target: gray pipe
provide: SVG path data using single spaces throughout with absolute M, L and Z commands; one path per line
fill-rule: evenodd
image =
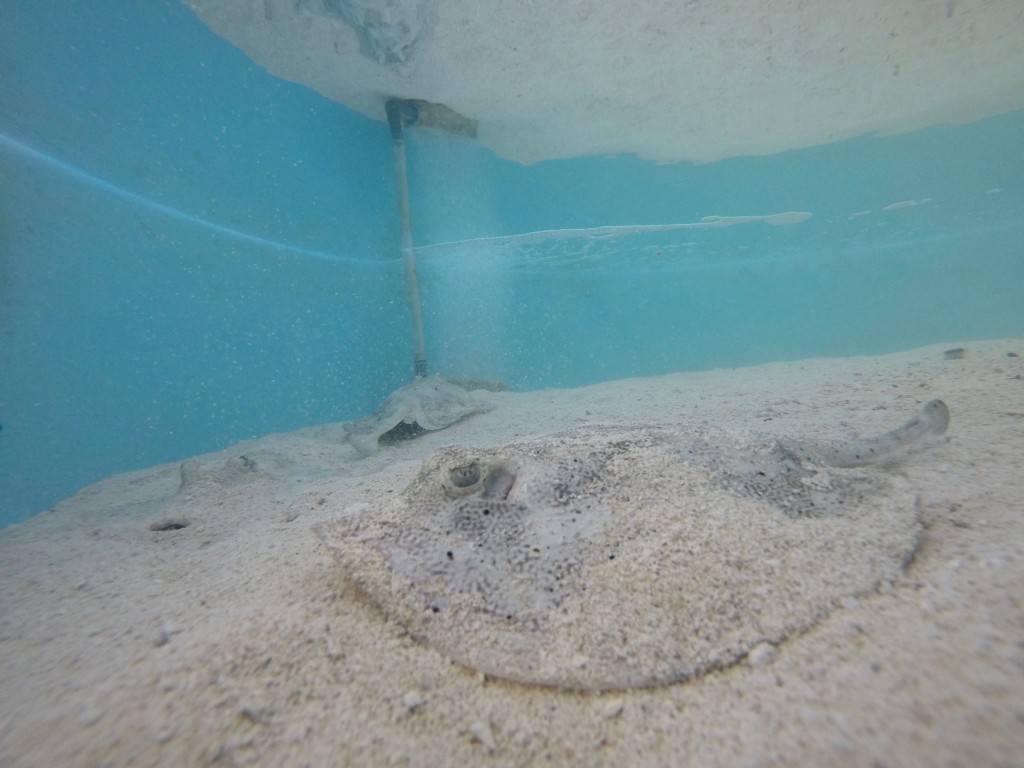
M 425 347 L 425 340 L 412 234 L 405 147 L 403 127 L 405 122 L 414 123 L 418 112 L 415 105 L 402 100 L 390 99 L 386 104 L 386 111 L 392 138 L 395 166 L 397 192 L 401 229 L 401 246 L 406 275 L 414 346 L 414 375 L 421 378 L 427 376 L 427 365 Z

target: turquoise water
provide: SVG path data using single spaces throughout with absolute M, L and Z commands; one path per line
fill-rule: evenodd
M 13 0 L 0 30 L 0 382 L 0 524 L 21 520 L 107 474 L 175 460 L 263 434 L 364 415 L 411 377 L 412 350 L 398 237 L 391 149 L 387 128 L 263 71 L 174 2 Z M 446 374 L 504 379 L 512 389 L 573 386 L 609 379 L 809 357 L 883 353 L 930 343 L 1024 335 L 1024 113 L 1015 113 L 964 126 L 939 126 L 899 137 L 871 137 L 763 158 L 734 159 L 702 166 L 653 164 L 629 157 L 598 157 L 519 166 L 461 138 L 409 134 L 410 182 L 430 367 Z M 775 225 L 756 218 L 789 212 L 812 214 L 796 224 Z M 755 217 L 727 227 L 713 217 Z

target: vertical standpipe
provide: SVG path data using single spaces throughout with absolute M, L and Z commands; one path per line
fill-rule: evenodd
M 397 194 L 401 228 L 401 248 L 406 274 L 414 347 L 414 371 L 416 377 L 421 378 L 427 376 L 427 367 L 422 314 L 412 235 L 405 147 L 403 125 L 406 120 L 413 121 L 417 111 L 415 106 L 402 100 L 390 99 L 386 104 L 386 111 L 392 139 L 395 167 Z

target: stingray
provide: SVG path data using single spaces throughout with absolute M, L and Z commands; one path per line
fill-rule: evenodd
M 838 442 L 793 439 L 706 427 L 687 429 L 591 426 L 495 448 L 445 446 L 427 458 L 412 483 L 393 499 L 317 530 L 343 565 L 344 578 L 416 638 L 465 666 L 497 678 L 575 690 L 616 690 L 679 682 L 735 663 L 761 642 L 777 644 L 815 624 L 845 598 L 865 594 L 900 575 L 918 547 L 921 527 L 914 491 L 892 468 L 910 452 L 946 431 L 950 415 L 946 405 L 935 399 L 903 426 L 879 436 Z
M 450 380 L 436 374 L 430 377 L 417 378 L 414 382 L 392 393 L 373 416 L 351 423 L 347 437 L 349 443 L 364 457 L 374 454 L 380 446 L 393 444 L 418 437 L 428 432 L 444 429 L 469 416 L 490 411 L 494 406 L 472 393 L 479 390 L 499 391 L 505 387 L 498 382 L 471 380 Z

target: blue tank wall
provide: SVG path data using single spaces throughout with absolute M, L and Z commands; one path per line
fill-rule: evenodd
M 597 380 L 822 356 L 877 354 L 933 343 L 1024 335 L 1024 257 L 1024 113 L 1018 112 L 966 125 L 943 125 L 901 136 L 868 137 L 766 157 L 738 158 L 707 165 L 658 165 L 627 157 L 587 158 L 522 167 L 501 160 L 469 142 L 419 134 L 410 145 L 418 242 L 440 244 L 423 250 L 419 258 L 429 357 L 441 369 L 502 379 L 515 388 L 580 385 Z M 757 222 L 722 228 L 687 229 L 672 233 L 562 237 L 561 229 L 698 222 L 709 216 L 762 216 L 789 211 L 810 212 L 808 221 L 783 227 Z M 531 240 L 471 240 L 545 229 L 552 234 Z
M 0 28 L 0 440 L 0 524 L 20 519 L 104 476 L 223 447 L 243 438 L 366 414 L 411 377 L 411 345 L 396 220 L 391 150 L 387 129 L 293 84 L 274 79 L 204 27 L 177 0 L 11 0 Z M 464 139 L 412 132 L 409 137 L 413 213 L 431 368 L 447 374 L 502 378 L 514 389 L 583 384 L 604 379 L 813 356 L 882 353 L 926 343 L 1024 334 L 1020 295 L 1024 280 L 1024 115 L 1017 113 L 965 126 L 941 126 L 906 136 L 862 139 L 763 158 L 735 159 L 707 165 L 658 165 L 623 156 L 515 165 Z M 811 219 L 786 227 L 759 223 L 607 238 L 582 235 L 465 243 L 468 239 L 577 228 L 694 222 L 710 216 L 768 215 L 788 211 L 809 211 Z
M 128 470 L 219 448 L 241 439 L 364 414 L 411 376 L 411 354 L 397 241 L 390 141 L 385 128 L 295 85 L 274 79 L 206 28 L 179 2 L 17 0 L 6 4 L 0 34 L 0 338 L 0 524 L 21 518 L 112 472 Z

